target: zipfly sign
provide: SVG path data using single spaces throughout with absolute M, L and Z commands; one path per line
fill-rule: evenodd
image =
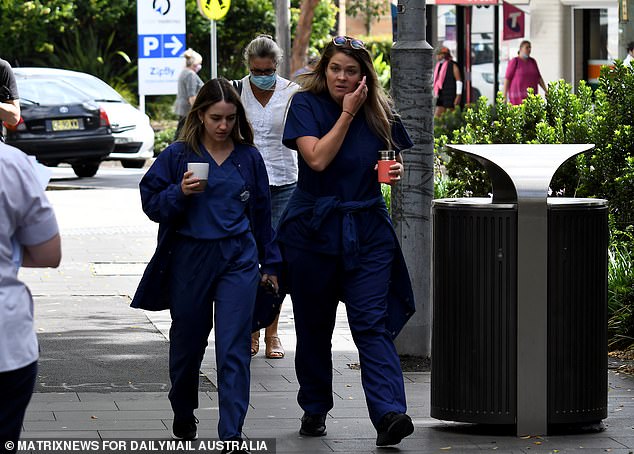
M 186 30 L 186 17 L 185 0 L 137 0 L 138 56 L 138 77 L 139 95 L 146 95 L 175 94 L 177 90 L 177 80 L 184 63 L 182 55 L 186 48 L 185 38 Z

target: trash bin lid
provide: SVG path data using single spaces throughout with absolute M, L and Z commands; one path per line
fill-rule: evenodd
M 517 203 L 492 203 L 492 198 L 480 197 L 466 197 L 462 198 L 450 198 L 436 199 L 432 200 L 432 206 L 439 206 L 444 208 L 449 207 L 459 207 L 499 209 L 513 209 L 517 207 Z M 549 197 L 547 199 L 548 208 L 561 208 L 590 207 L 600 207 L 607 206 L 607 200 L 603 199 L 591 198 L 550 197 Z
M 517 205 L 514 203 L 492 203 L 492 198 L 480 197 L 465 197 L 463 198 L 450 198 L 436 199 L 432 200 L 432 206 L 437 206 L 445 208 L 448 207 L 454 207 L 458 209 L 463 208 L 477 208 L 500 209 L 515 209 Z
M 547 197 L 548 208 L 572 208 L 581 206 L 585 206 L 590 207 L 590 206 L 597 207 L 607 206 L 607 199 L 589 198 L 581 198 L 559 197 Z

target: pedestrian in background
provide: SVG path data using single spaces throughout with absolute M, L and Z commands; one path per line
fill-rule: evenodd
M 284 121 L 291 97 L 298 89 L 297 85 L 277 74 L 277 68 L 283 56 L 283 52 L 270 35 L 260 35 L 251 41 L 244 50 L 244 62 L 250 73 L 241 80 L 241 99 L 246 111 L 247 117 L 254 131 L 254 143 L 264 159 L 269 179 L 269 187 L 271 195 L 271 225 L 276 228 L 280 218 L 296 185 L 298 169 L 296 152 L 282 145 L 282 135 L 284 127 Z M 279 314 L 265 330 L 264 337 L 266 358 L 273 359 L 284 358 L 285 352 L 278 334 Z M 259 351 L 260 330 L 252 334 L 251 355 L 255 356 Z
M 413 294 L 406 265 L 382 196 L 377 171 L 378 150 L 395 150 L 396 160 L 389 166 L 390 184 L 396 183 L 404 173 L 400 150 L 412 147 L 412 142 L 378 80 L 371 55 L 360 40 L 338 35 L 326 47 L 314 72 L 300 76 L 302 89 L 293 97 L 287 117 L 283 140 L 285 145 L 299 152 L 299 172 L 298 185 L 280 222 L 278 236 L 287 269 L 297 341 L 295 365 L 299 384 L 298 403 L 304 411 L 299 434 L 307 436 L 326 435 L 326 415 L 333 408 L 332 375 L 332 337 L 339 300 L 344 302 L 353 339 L 359 351 L 361 378 L 371 420 L 377 431 L 376 444 L 382 447 L 397 444 L 414 430 L 411 419 L 406 413 L 406 399 L 400 362 L 393 340 L 414 310 Z
M 0 452 L 15 452 L 26 409 L 34 389 L 36 380 L 38 353 L 38 344 L 34 328 L 34 303 L 29 289 L 18 278 L 19 267 L 57 267 L 61 259 L 61 243 L 55 214 L 46 196 L 36 170 L 36 163 L 21 151 L 0 142 L 0 235 Z M 13 447 L 8 442 L 13 442 Z
M 186 118 L 195 100 L 197 94 L 203 85 L 203 83 L 198 74 L 202 67 L 202 56 L 189 47 L 183 54 L 185 61 L 185 66 L 179 75 L 177 83 L 177 95 L 174 106 L 174 112 L 178 115 L 179 119 L 175 133 L 174 140 L 178 140 Z
M 14 74 L 10 65 L 8 62 L 0 58 L 0 123 L 5 122 L 10 125 L 14 125 L 18 123 L 20 119 L 20 113 L 19 96 Z M 3 141 L 2 129 L 0 127 L 0 141 Z
M 463 85 L 461 74 L 458 64 L 454 61 L 450 51 L 447 47 L 441 47 L 437 53 L 437 62 L 434 71 L 434 78 L 433 89 L 436 102 L 435 117 L 439 117 L 447 110 L 452 110 L 461 104 Z
M 521 104 L 528 95 L 527 89 L 531 87 L 536 95 L 538 92 L 538 85 L 541 86 L 546 94 L 547 88 L 542 77 L 535 59 L 530 56 L 532 48 L 530 41 L 525 40 L 521 42 L 517 57 L 510 60 L 507 67 L 503 89 L 504 98 L 508 100 L 512 104 L 517 105 Z
M 302 67 L 296 70 L 293 74 L 293 80 L 297 80 L 300 75 L 314 71 L 319 60 L 319 55 L 313 52 L 309 52 L 306 58 L 306 64 Z
M 198 407 L 199 372 L 210 332 L 214 326 L 218 382 L 219 414 L 218 435 L 221 440 L 239 440 L 249 403 L 252 317 L 258 284 L 265 283 L 277 290 L 277 268 L 281 260 L 271 225 L 268 179 L 261 155 L 253 145 L 253 134 L 238 94 L 226 79 L 213 79 L 203 85 L 185 122 L 181 140 L 173 143 L 160 154 L 141 181 L 140 187 L 143 210 L 151 220 L 159 223 L 159 243 L 137 289 L 131 306 L 149 310 L 170 309 L 171 317 L 169 363 L 171 386 L 169 397 L 174 414 L 173 438 L 190 440 L 198 437 L 194 410 Z M 187 163 L 208 164 L 207 181 L 194 176 Z

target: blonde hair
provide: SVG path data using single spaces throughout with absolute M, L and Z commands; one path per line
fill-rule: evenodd
M 190 48 L 189 48 L 181 55 L 185 58 L 186 66 L 190 67 L 202 63 L 202 57 L 199 53 L 194 50 Z
M 392 101 L 381 85 L 373 65 L 372 58 L 368 51 L 364 48 L 360 49 L 355 49 L 349 46 L 336 46 L 331 42 L 326 47 L 314 70 L 311 72 L 299 75 L 296 82 L 303 88 L 299 91 L 307 91 L 315 94 L 328 93 L 326 73 L 331 58 L 337 53 L 342 53 L 351 57 L 359 63 L 361 70 L 362 76 L 366 76 L 366 84 L 368 88 L 367 98 L 359 112 L 363 114 L 371 130 L 383 141 L 385 146 L 391 148 L 396 145 L 392 137 L 392 126 L 397 116 L 394 110 Z

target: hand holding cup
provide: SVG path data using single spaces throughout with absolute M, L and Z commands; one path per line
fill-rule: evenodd
M 202 163 L 196 162 L 187 164 L 188 169 L 184 175 L 181 184 L 181 188 L 184 194 L 187 195 L 204 192 L 207 185 L 209 167 L 209 163 Z

